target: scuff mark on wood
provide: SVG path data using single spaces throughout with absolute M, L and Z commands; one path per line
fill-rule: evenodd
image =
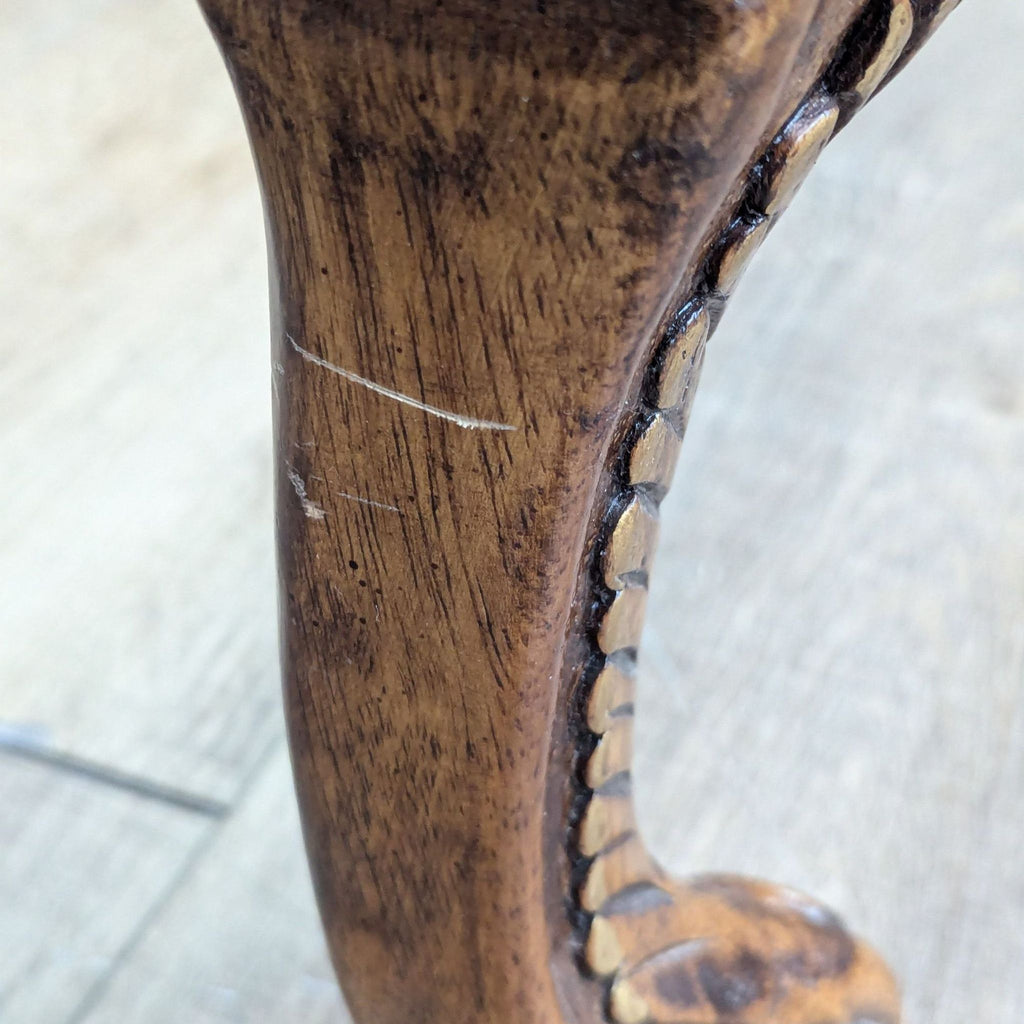
M 436 417 L 453 423 L 465 429 L 480 430 L 512 431 L 517 429 L 515 425 L 471 417 L 436 407 L 381 385 L 332 363 L 299 345 L 291 336 L 286 334 L 286 339 L 295 351 L 305 360 L 330 371 L 353 383 L 360 385 L 376 393 Z
M 337 491 L 338 496 L 345 498 L 370 507 L 401 513 L 401 510 L 396 506 L 355 495 L 345 492 Z
M 315 520 L 323 520 L 326 516 L 326 512 L 323 508 L 308 497 L 306 486 L 301 476 L 293 469 L 289 468 L 287 474 L 307 518 Z

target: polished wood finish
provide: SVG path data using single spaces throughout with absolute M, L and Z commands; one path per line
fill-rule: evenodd
M 669 482 L 706 342 L 738 277 L 823 146 L 948 9 L 929 0 L 793 0 L 486 4 L 483 0 L 377 3 L 204 1 L 236 84 L 264 191 L 272 266 L 282 629 L 287 718 L 306 839 L 326 932 L 353 1017 L 368 1024 L 590 1021 L 892 1023 L 899 1016 L 895 986 L 882 962 L 817 903 L 766 884 L 714 875 L 678 884 L 652 864 L 635 835 L 629 773 L 632 676 L 661 501 Z

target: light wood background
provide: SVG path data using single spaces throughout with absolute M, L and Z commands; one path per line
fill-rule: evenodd
M 832 147 L 757 260 L 713 342 L 663 532 L 643 662 L 639 730 L 639 812 L 658 856 L 677 870 L 721 867 L 763 874 L 823 895 L 888 953 L 905 980 L 910 1024 L 1017 1024 L 1024 1015 L 1024 254 L 1022 6 L 1015 0 L 968 0 L 913 65 Z M 237 110 L 213 43 L 189 0 L 6 0 L 0 8 L 0 657 L 0 1020 L 5 1024 L 311 1024 L 347 1020 L 323 950 L 298 835 L 277 695 L 265 262 L 259 201 Z

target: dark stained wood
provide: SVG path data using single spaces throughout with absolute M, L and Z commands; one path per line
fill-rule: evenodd
M 883 964 L 820 906 L 762 883 L 711 876 L 684 884 L 665 878 L 633 842 L 629 774 L 630 675 L 642 618 L 658 503 L 667 488 L 708 334 L 743 267 L 821 148 L 943 12 L 934 2 L 833 0 L 489 3 L 479 0 L 379 3 L 203 0 L 239 93 L 264 193 L 271 260 L 280 578 L 286 708 L 306 839 L 328 942 L 354 1018 L 367 1024 L 593 1021 L 714 1021 L 893 1024 L 898 1014 L 895 988 Z

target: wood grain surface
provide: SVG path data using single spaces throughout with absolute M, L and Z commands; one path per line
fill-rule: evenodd
M 1024 882 L 1016 855 L 1021 821 L 1022 503 L 1021 211 L 1016 180 L 1020 143 L 991 99 L 992 81 L 1014 82 L 1020 15 L 1011 4 L 974 2 L 832 147 L 752 268 L 715 339 L 663 524 L 639 683 L 638 813 L 659 858 L 678 871 L 721 866 L 789 881 L 829 899 L 888 953 L 905 981 L 909 1021 L 1011 1021 L 1024 1009 L 1019 971 Z M 278 735 L 270 570 L 264 290 L 259 214 L 233 101 L 200 20 L 187 5 L 105 3 L 46 12 L 11 4 L 0 16 L 0 42 L 11 76 L 3 92 L 3 327 L 4 616 L 0 702 L 5 744 L 29 749 L 55 793 L 77 772 L 72 799 L 17 798 L 25 764 L 5 761 L 0 946 L 19 951 L 34 927 L 40 953 L 2 984 L 0 1020 L 184 1020 L 182 1005 L 203 1006 L 204 1020 L 331 1020 L 337 1012 L 292 819 L 280 813 L 288 789 L 282 756 L 263 760 Z M 97 958 L 92 974 L 63 978 L 58 1005 L 44 963 L 60 956 L 64 934 Z M 139 877 L 78 870 L 88 847 L 127 854 Z M 163 826 L 151 825 L 149 801 L 120 793 L 129 783 L 171 803 Z M 184 876 L 179 856 L 205 828 L 220 833 Z M 99 899 L 122 929 L 112 941 L 89 930 Z M 209 973 L 172 975 L 203 944 Z M 41 869 L 26 877 L 16 866 L 15 839 Z M 152 857 L 142 834 L 155 829 L 167 854 Z M 91 809 L 114 801 L 140 823 Z M 80 818 L 96 830 L 75 838 Z

